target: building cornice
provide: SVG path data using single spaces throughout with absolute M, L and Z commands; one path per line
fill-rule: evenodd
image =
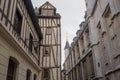
M 40 68 L 38 64 L 37 65 L 38 61 L 37 63 L 31 58 L 34 57 L 30 55 L 28 50 L 24 49 L 28 47 L 24 47 L 22 41 L 19 41 L 12 33 L 12 31 L 9 31 L 8 28 L 9 27 L 7 27 L 3 24 L 2 23 L 0 20 L 0 34 L 4 35 L 3 38 L 4 38 L 8 41 L 10 41 L 8 43 L 15 49 L 20 53 L 22 53 L 19 55 L 23 55 L 25 58 L 23 59 L 25 59 L 31 64 L 39 71 L 40 71 Z
M 43 35 L 42 37 L 42 33 L 40 27 L 38 23 L 38 20 L 35 14 L 33 6 L 31 0 L 23 0 L 26 6 L 28 12 L 30 16 L 35 29 L 39 37 L 39 39 L 42 39 Z

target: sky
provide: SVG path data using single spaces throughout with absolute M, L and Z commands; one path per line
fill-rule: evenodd
M 65 59 L 64 52 L 64 47 L 67 39 L 66 38 L 68 34 L 68 40 L 70 44 L 73 40 L 73 36 L 74 37 L 76 36 L 76 32 L 79 28 L 80 30 L 79 25 L 83 20 L 84 22 L 84 17 L 86 9 L 85 4 L 85 0 L 32 0 L 33 5 L 34 7 L 38 7 L 38 8 L 47 1 L 49 1 L 55 8 L 56 6 L 57 12 L 58 13 L 61 15 L 61 29 L 62 37 L 61 35 L 62 43 L 62 65 Z

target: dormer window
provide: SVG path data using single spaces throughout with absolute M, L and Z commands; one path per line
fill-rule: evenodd
M 47 2 L 41 6 L 39 11 L 40 15 L 45 16 L 51 16 L 55 15 L 56 11 L 56 8 L 53 6 L 48 2 Z
M 18 35 L 19 37 L 21 34 L 22 22 L 22 17 L 18 9 L 17 9 L 15 14 L 14 23 L 14 29 Z
M 46 10 L 48 9 L 42 9 L 41 14 L 44 16 L 53 16 L 54 14 L 54 10 L 52 9 Z

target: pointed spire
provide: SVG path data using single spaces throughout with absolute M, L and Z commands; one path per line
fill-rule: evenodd
M 69 49 L 70 47 L 68 39 L 68 33 L 66 33 L 66 44 L 64 49 L 68 49 L 67 48 Z

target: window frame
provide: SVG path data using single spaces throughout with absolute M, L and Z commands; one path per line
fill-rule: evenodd
M 7 78 L 5 79 L 10 80 L 9 78 L 12 77 L 12 79 L 11 80 L 16 80 L 17 76 L 18 65 L 19 65 L 19 63 L 18 60 L 16 58 L 12 57 L 10 55 L 9 62 L 8 62 Z M 13 70 L 10 70 L 10 69 L 13 69 Z M 13 71 L 11 72 L 11 71 Z M 11 65 L 12 64 L 12 65 Z M 13 72 L 13 73 L 12 73 Z
M 26 74 L 26 80 L 31 80 L 31 75 L 32 73 L 30 69 L 27 69 Z
M 23 21 L 23 17 L 19 8 L 17 7 L 15 12 L 14 21 L 14 25 L 13 29 L 14 29 L 18 36 L 21 36 L 22 28 Z M 19 20 L 19 24 L 15 21 L 17 21 L 16 18 L 17 20 L 16 16 L 20 18 L 18 18 Z M 18 25 L 20 26 L 15 26 Z
M 33 80 L 37 80 L 37 75 L 35 74 L 34 73 Z
M 29 49 L 32 53 L 33 49 L 33 36 L 30 32 L 29 37 Z
M 43 80 L 46 80 L 46 75 L 45 70 L 47 71 L 48 75 L 47 76 L 47 80 L 50 80 L 50 70 L 48 68 L 44 69 L 43 70 Z
M 51 52 L 51 50 L 50 46 L 45 46 L 44 49 L 44 56 L 49 56 Z M 47 52 L 46 54 L 46 50 L 48 50 Z M 46 49 L 47 48 L 49 49 Z

